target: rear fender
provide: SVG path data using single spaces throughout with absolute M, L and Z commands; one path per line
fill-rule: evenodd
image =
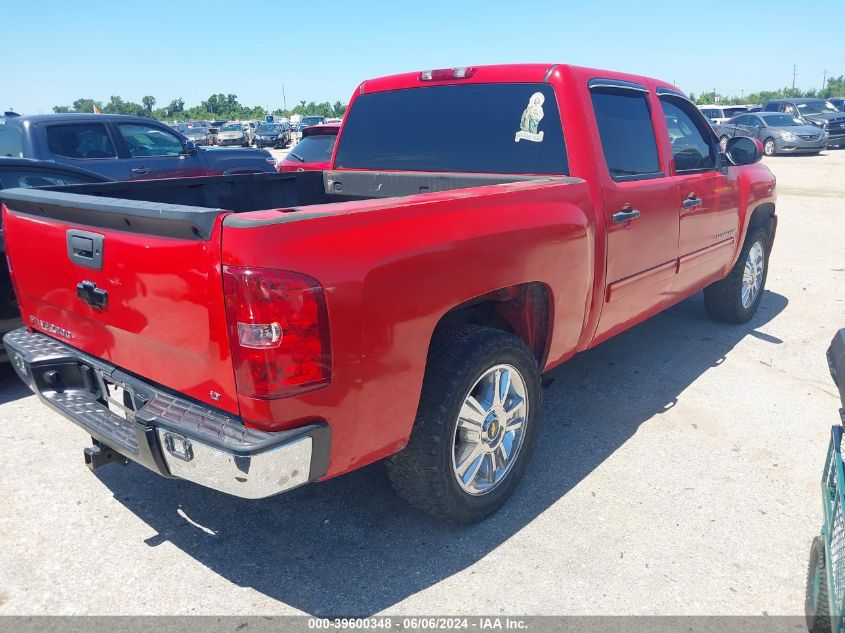
M 239 396 L 242 417 L 250 424 L 264 430 L 281 430 L 316 418 L 328 422 L 332 430 L 333 444 L 328 476 L 340 474 L 396 452 L 406 444 L 416 415 L 430 342 L 439 323 L 456 308 L 503 290 L 538 284 L 548 290 L 547 340 L 532 346 L 543 345 L 546 365 L 573 353 L 584 327 L 594 276 L 594 216 L 588 189 L 582 180 L 565 183 L 533 181 L 395 198 L 310 206 L 299 221 L 292 215 L 257 226 L 241 220 L 223 228 L 223 264 L 267 267 L 304 273 L 320 281 L 326 296 L 332 345 L 332 379 L 328 387 L 280 400 L 258 400 Z M 500 315 L 505 322 L 532 323 L 515 315 L 520 310 L 512 306 L 503 309 Z

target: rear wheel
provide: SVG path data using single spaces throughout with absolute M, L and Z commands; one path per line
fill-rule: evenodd
M 482 520 L 497 510 L 508 498 L 522 478 L 532 453 L 540 421 L 541 399 L 540 378 L 536 359 L 520 338 L 506 332 L 479 326 L 466 326 L 441 332 L 432 341 L 421 398 L 414 427 L 407 447 L 387 460 L 388 475 L 393 486 L 402 497 L 421 510 L 450 522 L 471 523 Z
M 763 146 L 764 154 L 767 156 L 774 156 L 776 153 L 776 145 L 774 139 L 769 138 L 764 141 Z
M 759 227 L 750 230 L 736 263 L 727 277 L 704 288 L 704 299 L 705 307 L 709 315 L 716 320 L 737 323 L 745 323 L 753 317 L 762 299 L 767 275 L 769 252 L 767 231 Z
M 812 544 L 808 567 L 808 573 L 805 598 L 805 612 L 806 622 L 809 633 L 830 633 L 832 629 L 830 615 L 825 564 L 824 545 L 823 537 L 819 535 L 815 537 Z

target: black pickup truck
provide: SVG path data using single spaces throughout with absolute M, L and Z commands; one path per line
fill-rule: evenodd
M 75 113 L 0 117 L 0 156 L 46 160 L 87 170 L 114 180 L 123 180 L 239 174 L 276 171 L 275 161 L 266 150 L 250 148 L 199 148 L 182 134 L 155 120 L 134 116 Z

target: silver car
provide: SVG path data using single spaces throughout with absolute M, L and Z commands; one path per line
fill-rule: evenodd
M 827 131 L 813 125 L 806 124 L 800 119 L 788 114 L 778 113 L 760 112 L 752 114 L 742 114 L 718 126 L 716 132 L 723 144 L 730 138 L 736 136 L 746 136 L 758 139 L 763 145 L 764 155 L 771 156 L 781 153 L 805 153 L 816 154 L 827 148 L 829 137 Z
M 221 146 L 228 145 L 232 145 L 249 146 L 249 140 L 244 129 L 242 123 L 228 123 L 220 127 L 217 137 L 217 144 Z

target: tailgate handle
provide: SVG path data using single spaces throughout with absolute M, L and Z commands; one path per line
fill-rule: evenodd
M 102 269 L 103 253 L 103 246 L 104 236 L 100 234 L 74 229 L 67 230 L 67 250 L 69 259 L 77 265 L 97 270 Z
M 101 309 L 107 305 L 108 297 L 107 291 L 101 288 L 97 288 L 95 283 L 87 280 L 77 283 L 77 293 L 78 297 L 95 309 Z

